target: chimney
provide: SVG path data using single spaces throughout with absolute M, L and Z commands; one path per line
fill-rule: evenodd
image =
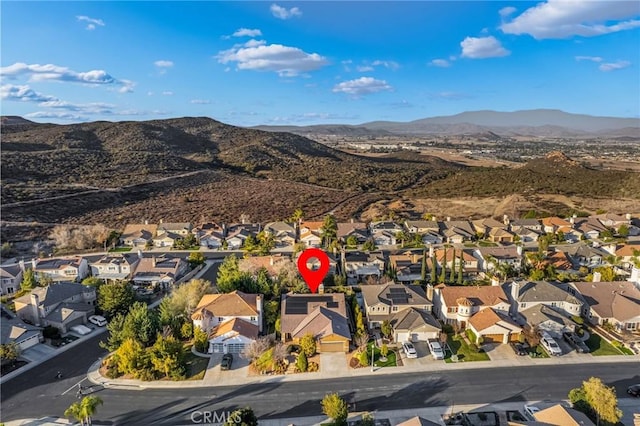
M 324 285 L 325 284 L 321 283 L 318 288 L 318 294 L 324 294 Z
M 26 271 L 25 270 L 25 266 L 24 261 L 22 258 L 19 262 L 19 266 L 22 272 Z
M 510 221 L 508 215 L 504 214 L 506 215 L 503 215 L 503 222 L 505 225 L 509 225 Z
M 500 284 L 498 277 L 492 276 L 491 281 L 491 285 L 494 286 L 499 286 Z
M 631 219 L 631 215 L 632 214 L 629 213 L 625 214 L 625 217 L 627 221 L 630 221 Z
M 640 285 L 640 268 L 633 266 L 631 272 L 630 281 L 635 283 L 638 285 Z
M 592 282 L 601 282 L 601 273 L 599 272 L 594 272 L 593 274 L 593 278 Z
M 518 256 L 522 256 L 523 252 L 523 247 L 521 245 L 517 245 L 516 248 Z
M 32 291 L 31 295 L 30 296 L 30 302 L 32 309 L 32 314 L 33 318 L 32 319 L 35 326 L 39 326 L 40 324 L 39 302 L 39 296 Z
M 152 256 L 152 267 L 155 268 L 156 266 L 156 257 L 154 256 Z
M 350 223 L 354 223 L 354 218 L 351 218 L 350 221 Z M 630 217 L 629 218 L 630 220 Z
M 429 248 L 429 257 L 432 258 L 434 254 L 434 249 L 433 245 L 430 245 Z
M 575 217 L 577 216 L 573 215 L 569 220 L 569 222 L 573 225 L 575 222 Z
M 32 268 L 34 271 L 34 273 L 37 265 L 37 261 L 34 257 L 34 260 L 33 258 L 31 262 L 32 264 Z
M 148 225 L 148 220 L 145 219 L 144 222 L 145 225 Z
M 144 258 L 143 257 L 142 251 L 139 249 L 137 253 L 139 258 L 140 259 Z
M 429 301 L 433 301 L 434 289 L 433 285 L 429 284 L 427 286 L 427 298 Z
M 274 257 L 272 256 L 270 256 L 270 258 L 269 262 L 270 266 L 273 266 L 274 264 Z
M 161 224 L 163 224 L 163 219 L 160 219 L 159 222 Z
M 517 281 L 513 281 L 511 284 L 511 297 L 517 304 L 517 302 L 519 295 L 519 284 Z
M 447 216 L 446 219 L 447 222 L 450 222 L 451 218 L 452 217 Z
M 257 294 L 256 297 L 256 309 L 258 316 L 257 315 L 259 330 L 261 333 L 263 330 L 263 309 L 262 305 L 263 303 L 261 294 Z

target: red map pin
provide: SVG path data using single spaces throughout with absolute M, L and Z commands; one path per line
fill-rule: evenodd
M 312 293 L 317 293 L 319 286 L 329 271 L 330 263 L 328 256 L 323 250 L 316 248 L 310 248 L 303 251 L 300 255 L 297 261 L 297 266 L 299 271 Z M 313 270 L 308 268 L 307 263 L 311 258 L 316 258 L 320 263 L 319 269 Z

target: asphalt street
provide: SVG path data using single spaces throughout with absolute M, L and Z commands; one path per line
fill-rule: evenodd
M 285 418 L 321 414 L 320 401 L 326 393 L 337 392 L 347 400 L 355 402 L 357 411 L 391 410 L 457 404 L 490 403 L 566 399 L 568 391 L 592 375 L 600 377 L 608 384 L 615 386 L 620 397 L 624 397 L 626 386 L 640 382 L 640 366 L 636 363 L 586 364 L 463 370 L 450 371 L 440 374 L 429 373 L 370 376 L 328 380 L 278 382 L 276 378 L 270 383 L 231 387 L 133 390 L 109 389 L 93 386 L 93 392 L 105 402 L 99 407 L 96 421 L 120 425 L 192 424 L 191 415 L 195 412 L 220 412 L 250 405 L 260 418 Z M 75 399 L 77 383 L 85 379 L 88 367 L 106 352 L 97 345 L 102 335 L 64 353 L 3 384 L 1 389 L 2 421 L 48 416 L 60 416 Z M 58 369 L 64 374 L 61 380 L 54 379 Z M 89 385 L 86 379 L 82 384 Z

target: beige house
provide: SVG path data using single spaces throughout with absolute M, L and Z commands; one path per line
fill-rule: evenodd
M 508 314 L 510 306 L 509 300 L 501 286 L 439 286 L 434 289 L 434 313 L 443 321 L 448 324 L 457 324 L 464 329 L 473 316 L 484 309 L 491 308 L 495 311 L 504 314 Z
M 150 287 L 167 289 L 172 285 L 183 275 L 188 271 L 189 264 L 180 257 L 154 256 L 149 257 L 143 257 L 139 262 L 132 277 L 132 281 L 137 285 Z
M 24 263 L 20 264 L 0 266 L 0 295 L 12 295 L 16 292 L 20 290 L 20 286 L 22 281 L 23 273 Z
M 59 329 L 65 334 L 72 325 L 87 324 L 88 317 L 94 313 L 96 300 L 96 292 L 94 287 L 68 282 L 57 282 L 44 287 L 38 287 L 32 290 L 30 294 L 15 299 L 15 307 L 16 313 L 22 320 L 27 321 L 37 326 L 53 326 Z
M 43 341 L 42 328 L 27 324 L 19 318 L 5 306 L 0 306 L 2 320 L 0 322 L 0 344 L 5 345 L 13 343 L 18 346 L 21 352 Z
M 193 225 L 190 223 L 165 223 L 161 221 L 157 228 L 157 235 L 168 234 L 172 234 L 176 235 L 180 238 L 183 238 L 192 233 Z
M 251 256 L 243 258 L 239 260 L 239 270 L 243 272 L 248 272 L 255 276 L 260 269 L 264 268 L 270 277 L 277 277 L 280 273 L 293 270 L 295 267 L 290 257 L 280 254 L 272 254 L 274 255 L 260 256 Z
M 348 352 L 351 339 L 351 332 L 348 324 L 344 293 L 334 293 L 332 294 L 286 294 L 282 296 L 281 319 L 281 335 L 283 341 L 297 343 L 304 336 L 311 333 L 316 339 L 318 352 Z
M 487 308 L 472 316 L 468 321 L 467 328 L 473 331 L 478 339 L 482 337 L 484 343 L 501 343 L 505 344 L 511 342 L 518 341 L 522 331 L 521 327 L 501 311 L 497 311 L 491 308 Z
M 565 407 L 559 404 L 553 406 L 537 412 L 533 414 L 534 419 L 544 425 L 557 426 L 595 426 L 593 422 L 583 413 L 572 408 Z
M 624 281 L 616 282 L 582 282 L 572 283 L 572 287 L 576 289 L 578 293 L 585 302 L 582 314 L 592 323 L 600 325 L 610 323 L 619 331 L 625 331 L 636 332 L 640 331 L 640 291 L 633 282 Z
M 120 244 L 125 246 L 143 248 L 149 244 L 153 244 L 153 238 L 157 235 L 158 224 L 151 224 L 145 223 L 143 224 L 130 224 L 126 225 L 120 238 Z
M 110 254 L 105 256 L 89 264 L 92 276 L 106 281 L 115 280 L 126 280 L 130 279 L 134 271 L 140 260 L 141 255 L 127 254 L 118 255 Z
M 89 275 L 89 269 L 87 260 L 78 256 L 73 257 L 34 259 L 32 262 L 32 267 L 36 276 L 42 275 L 47 277 L 55 282 L 64 281 L 72 281 L 79 282 Z

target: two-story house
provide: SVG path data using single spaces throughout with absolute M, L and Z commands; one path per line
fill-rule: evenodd
M 472 224 L 468 221 L 454 221 L 448 220 L 443 222 L 439 222 L 440 230 L 440 234 L 443 235 L 445 241 L 449 243 L 462 243 L 474 240 L 476 237 L 476 232 Z
M 122 280 L 127 280 L 131 278 L 133 273 L 141 258 L 141 253 L 137 255 L 126 253 L 124 254 L 108 254 L 98 260 L 90 262 L 89 264 L 92 276 L 106 281 L 104 282 Z
M 53 326 L 59 329 L 62 333 L 66 333 L 71 326 L 82 324 L 87 324 L 88 317 L 94 313 L 96 300 L 96 291 L 94 287 L 68 282 L 55 282 L 47 286 L 34 288 L 30 293 L 15 300 L 16 313 L 21 319 L 37 326 Z
M 380 252 L 374 252 L 368 253 L 352 251 L 344 252 L 343 250 L 342 255 L 342 266 L 347 279 L 347 285 L 354 285 L 370 276 L 377 278 L 382 276 L 385 266 L 385 260 L 384 255 Z
M 127 224 L 124 229 L 120 237 L 120 244 L 126 246 L 137 248 L 143 248 L 153 244 L 153 240 L 156 235 L 158 226 L 157 224 L 150 224 L 146 221 L 142 224 Z
M 394 271 L 395 279 L 399 282 L 409 284 L 422 279 L 423 257 L 422 253 L 406 252 L 408 253 L 393 255 L 389 255 L 389 262 L 390 268 Z M 425 259 L 424 269 L 426 274 L 430 273 L 432 260 L 430 259 Z
M 245 347 L 257 339 L 263 328 L 263 294 L 249 294 L 238 291 L 225 294 L 207 294 L 202 297 L 191 317 L 194 325 L 208 333 L 210 335 L 208 353 L 241 353 Z
M 225 236 L 225 240 L 227 244 L 228 249 L 232 250 L 236 250 L 242 248 L 247 238 L 251 236 L 255 238 L 262 228 L 260 224 L 248 224 L 233 224 L 228 227 L 228 230 Z
M 19 291 L 22 280 L 23 275 L 24 263 L 21 264 L 7 265 L 0 266 L 0 295 L 4 296 L 8 295 L 10 296 Z
M 158 256 L 153 256 L 141 258 L 133 274 L 132 279 L 135 285 L 155 288 L 168 289 L 188 271 L 189 265 L 184 259 L 178 257 Z
M 389 321 L 392 328 L 394 341 L 399 342 L 411 341 L 415 342 L 438 338 L 441 329 L 440 325 L 432 315 L 432 304 L 420 286 L 397 284 L 363 286 L 362 291 L 364 306 L 364 311 L 366 315 L 368 326 L 371 329 L 380 327 L 384 321 Z
M 337 236 L 338 240 L 344 244 L 346 244 L 347 239 L 352 236 L 356 238 L 357 244 L 364 244 L 369 238 L 369 233 L 368 228 L 366 224 L 362 222 L 355 222 L 351 221 L 353 222 L 339 223 L 337 225 Z
M 434 313 L 443 321 L 448 324 L 457 324 L 464 329 L 470 318 L 477 313 L 487 308 L 492 308 L 505 314 L 508 314 L 510 307 L 509 300 L 502 287 L 498 286 L 447 286 L 439 285 L 434 290 L 433 304 Z
M 89 269 L 87 260 L 78 256 L 72 257 L 49 258 L 39 259 L 32 260 L 32 268 L 36 276 L 45 276 L 55 282 L 60 281 L 72 281 L 79 282 L 89 275 Z
M 498 268 L 501 265 L 509 265 L 517 272 L 522 266 L 522 246 L 502 246 L 500 247 L 480 247 L 474 250 L 474 255 L 478 260 L 478 265 L 481 270 L 485 272 L 491 272 Z
M 299 241 L 307 247 L 320 247 L 322 244 L 322 236 L 323 232 L 322 230 L 323 222 L 301 222 L 299 230 Z
M 439 233 L 440 229 L 438 224 L 436 221 L 418 220 L 413 221 L 407 220 L 404 224 L 407 231 L 412 234 L 423 234 L 431 232 Z
M 278 222 L 272 222 L 265 225 L 264 231 L 273 235 L 275 241 L 276 247 L 280 248 L 285 247 L 292 246 L 295 244 L 297 235 L 296 229 L 293 224 L 285 222 L 280 221 Z
M 638 284 L 628 281 L 618 281 L 616 282 L 577 282 L 570 284 L 576 291 L 576 295 L 584 301 L 582 316 L 593 324 L 602 325 L 609 323 L 619 332 L 636 332 L 640 330 L 640 290 Z
M 3 304 L 0 307 L 0 345 L 15 344 L 22 351 L 23 351 L 43 341 L 43 337 L 42 328 L 27 324 L 18 317 Z

